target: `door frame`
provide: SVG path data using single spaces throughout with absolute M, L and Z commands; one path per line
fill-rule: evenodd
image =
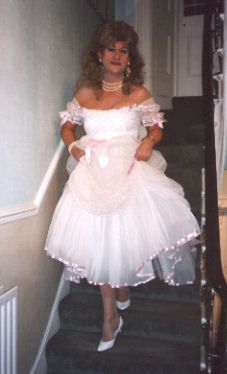
M 135 17 L 134 26 L 139 36 L 139 48 L 145 62 L 146 77 L 145 78 L 145 85 L 148 90 L 152 91 L 152 58 L 151 54 L 152 50 L 152 40 L 153 42 L 152 33 L 153 7 L 152 1 L 148 0 L 134 0 L 134 11 Z M 149 46 L 149 48 L 146 47 Z
M 140 50 L 144 58 L 146 65 L 146 75 L 145 86 L 152 92 L 153 75 L 152 68 L 153 68 L 152 61 L 152 49 L 153 35 L 152 31 L 153 13 L 153 5 L 151 0 L 134 0 L 134 26 L 139 36 Z M 174 0 L 174 50 L 173 73 L 174 74 L 173 81 L 173 96 L 178 96 L 178 58 L 179 36 L 179 7 L 183 5 L 183 0 Z M 149 48 L 146 47 L 149 46 Z
M 174 89 L 173 96 L 179 96 L 178 85 L 179 81 L 178 68 L 178 59 L 179 39 L 179 24 L 180 6 L 184 5 L 183 4 L 183 0 L 175 0 L 175 5 L 174 24 L 174 62 L 173 60 L 174 68 L 173 67 L 174 74 L 173 85 Z

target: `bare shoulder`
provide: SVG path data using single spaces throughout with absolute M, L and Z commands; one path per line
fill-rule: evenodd
M 81 85 L 76 91 L 74 95 L 74 97 L 78 102 L 82 107 L 88 100 L 90 100 L 94 95 L 93 90 L 90 88 L 84 85 Z
M 133 98 L 137 104 L 141 103 L 147 100 L 152 97 L 151 93 L 143 86 L 134 86 L 133 90 L 132 91 Z

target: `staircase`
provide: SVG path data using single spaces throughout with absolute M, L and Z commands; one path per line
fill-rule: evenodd
M 146 284 L 130 288 L 132 304 L 128 310 L 121 312 L 125 322 L 122 332 L 118 338 L 113 349 L 102 353 L 96 351 L 101 336 L 102 316 L 101 298 L 98 287 L 87 285 L 86 281 L 82 281 L 79 285 L 71 284 L 71 292 L 59 305 L 61 327 L 57 334 L 49 341 L 46 350 L 46 354 L 48 366 L 48 374 L 75 374 L 79 373 L 94 374 L 133 374 L 198 374 L 200 370 L 200 340 L 201 332 L 199 254 L 198 255 L 198 274 L 196 283 L 191 286 L 182 286 L 178 287 L 168 286 L 156 279 Z M 173 110 L 165 111 L 168 122 L 163 140 L 159 148 L 168 163 L 167 175 L 182 184 L 185 190 L 185 194 L 197 219 L 200 220 L 201 188 L 201 169 L 203 165 L 203 126 L 201 108 L 201 97 L 194 98 L 173 98 Z

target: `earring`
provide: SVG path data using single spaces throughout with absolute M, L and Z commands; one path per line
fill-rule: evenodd
M 99 57 L 100 68 L 100 72 L 103 73 L 104 67 L 102 63 L 102 59 L 100 58 Z
M 132 71 L 131 72 L 130 64 L 128 61 L 128 65 L 126 69 L 125 74 L 125 75 L 128 80 L 130 76 Z

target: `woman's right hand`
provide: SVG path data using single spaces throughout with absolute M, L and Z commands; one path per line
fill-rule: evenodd
M 80 161 L 80 158 L 85 155 L 84 149 L 83 151 L 80 147 L 79 149 L 76 145 L 72 148 L 71 153 L 71 155 L 78 161 Z
M 68 147 L 72 144 L 73 146 L 70 151 L 70 153 L 78 162 L 83 155 L 84 157 L 85 151 L 80 148 L 76 146 L 76 143 L 74 146 L 75 140 L 75 133 L 74 135 L 75 129 L 75 125 L 68 121 L 68 122 L 62 125 L 61 130 L 61 135 L 62 139 L 67 147 Z

